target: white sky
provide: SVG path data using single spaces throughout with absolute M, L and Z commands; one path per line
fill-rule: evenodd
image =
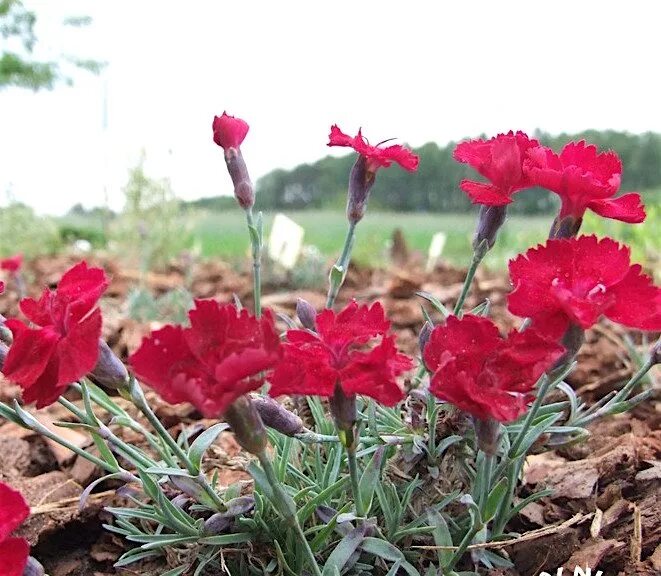
M 13 89 L 0 91 L 0 200 L 8 193 L 45 213 L 63 213 L 77 201 L 89 206 L 104 204 L 104 185 L 114 209 L 122 206 L 121 185 L 144 147 L 150 176 L 170 178 L 176 193 L 185 199 L 232 193 L 220 150 L 212 143 L 211 120 L 223 111 L 245 118 L 252 127 L 243 148 L 253 180 L 275 168 L 314 161 L 330 152 L 326 145 L 329 126 L 336 122 L 349 133 L 361 126 L 372 142 L 395 136 L 415 146 L 433 140 L 443 144 L 451 140 L 512 129 L 574 131 L 589 128 L 627 130 L 632 132 L 661 131 L 658 42 L 661 2 L 637 0 L 471 1 L 374 0 L 288 1 L 207 1 L 25 0 L 37 13 L 41 54 L 52 57 L 62 53 L 108 61 L 108 68 L 98 77 L 76 71 L 74 87 L 60 86 L 50 93 Z M 89 14 L 95 21 L 87 29 L 61 27 L 63 17 Z M 103 131 L 104 91 L 107 95 L 108 127 Z

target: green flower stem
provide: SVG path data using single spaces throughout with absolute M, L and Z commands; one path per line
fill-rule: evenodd
M 299 540 L 309 564 L 315 575 L 316 576 L 321 576 L 321 572 L 313 552 L 306 538 L 298 519 L 295 504 L 290 496 L 284 490 L 277 476 L 272 463 L 265 450 L 256 455 L 257 456 L 271 488 L 276 501 L 275 504 L 284 518 L 294 530 Z
M 632 377 L 620 391 L 619 391 L 605 404 L 592 413 L 588 410 L 573 426 L 583 426 L 591 422 L 598 417 L 608 414 L 618 403 L 626 401 L 629 395 L 637 384 L 644 378 L 647 373 L 654 365 L 654 360 L 650 357 Z
M 478 503 L 482 512 L 483 512 L 490 492 L 493 468 L 494 457 L 485 453 L 484 456 L 482 466 L 479 472 L 481 477 L 480 488 L 480 493 L 478 496 Z
M 72 403 L 63 397 L 59 397 L 57 402 L 70 411 L 83 423 L 97 428 L 97 432 L 99 436 L 115 446 L 115 447 L 124 452 L 125 457 L 132 459 L 134 464 L 147 468 L 157 466 L 156 462 L 149 458 L 138 449 L 125 442 L 114 434 L 108 427 L 103 424 L 96 424 L 86 417 L 85 413 L 80 410 Z
M 150 423 L 159 436 L 186 468 L 191 475 L 194 482 L 200 486 L 211 499 L 219 511 L 225 510 L 225 504 L 213 488 L 209 483 L 205 475 L 198 470 L 185 452 L 172 437 L 160 421 L 147 402 L 143 392 L 135 378 L 131 378 L 129 386 L 131 397 L 138 408 Z
M 474 250 L 473 255 L 462 289 L 461 293 L 454 308 L 454 315 L 461 316 L 461 312 L 478 268 L 488 250 L 486 242 L 485 240 Z
M 514 459 L 513 455 L 517 453 L 538 413 L 549 391 L 557 385 L 573 369 L 574 361 L 570 362 L 552 371 L 552 377 L 547 374 L 543 376 L 534 402 L 527 414 L 521 428 L 512 444 L 509 452 L 501 461 L 493 477 L 499 479 L 507 469 L 508 487 L 506 494 L 499 507 L 493 530 L 493 535 L 499 535 L 502 531 L 507 520 L 507 516 L 513 499 L 517 481 L 525 458 L 521 457 Z
M 382 437 L 374 437 L 370 436 L 361 438 L 358 445 L 369 446 L 377 444 L 390 445 L 397 445 L 413 443 L 417 435 L 410 434 L 405 436 L 399 435 L 392 435 L 384 434 L 389 439 L 385 442 Z M 340 443 L 341 439 L 338 435 L 331 435 L 319 434 L 309 430 L 294 435 L 294 438 L 306 444 Z
M 100 468 L 110 473 L 129 473 L 121 469 L 119 469 L 112 465 L 58 436 L 42 424 L 33 416 L 21 408 L 15 400 L 15 406 L 13 411 L 25 426 L 45 437 L 50 439 L 68 449 L 74 453 L 86 459 Z M 136 477 L 130 474 L 132 481 L 139 481 Z M 11 411 L 10 407 L 3 404 L 7 408 Z
M 462 558 L 468 547 L 476 536 L 485 526 L 477 514 L 474 515 L 471 513 L 473 520 L 471 529 L 468 531 L 450 560 L 447 565 L 443 566 L 443 574 L 452 574 L 455 566 Z
M 350 222 L 348 228 L 342 252 L 336 263 L 332 268 L 329 279 L 329 289 L 326 304 L 327 309 L 332 308 L 339 291 L 346 277 L 351 257 L 352 250 L 355 239 L 355 234 L 356 222 Z
M 263 243 L 261 226 L 257 228 L 253 215 L 252 208 L 248 208 L 245 212 L 251 242 L 253 270 L 253 286 L 254 310 L 257 317 L 261 317 L 261 273 L 262 241 Z
M 363 518 L 366 514 L 360 493 L 359 484 L 359 473 L 356 455 L 356 446 L 353 442 L 352 445 L 345 446 L 346 448 L 347 458 L 350 475 L 350 480 L 352 492 L 356 509 L 356 516 Z

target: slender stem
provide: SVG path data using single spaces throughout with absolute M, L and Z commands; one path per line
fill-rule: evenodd
M 493 456 L 485 453 L 482 467 L 480 471 L 481 478 L 481 482 L 480 486 L 481 490 L 478 496 L 478 503 L 480 506 L 482 512 L 483 512 L 490 492 L 494 458 Z
M 454 308 L 454 315 L 461 316 L 461 311 L 468 294 L 479 265 L 486 254 L 486 250 L 478 246 L 475 250 L 463 285 L 461 293 Z
M 644 377 L 654 364 L 653 358 L 649 358 L 631 378 L 621 390 L 616 394 L 604 405 L 592 414 L 587 414 L 575 424 L 580 426 L 585 425 L 597 418 L 606 414 L 618 403 L 626 400 L 633 389 Z
M 351 258 L 351 254 L 355 238 L 355 234 L 356 222 L 350 222 L 348 227 L 342 252 L 336 263 L 331 271 L 330 280 L 330 284 L 326 304 L 326 308 L 332 308 L 338 293 L 345 279 Z
M 277 502 L 275 502 L 281 513 L 290 524 L 295 531 L 300 542 L 309 564 L 316 576 L 321 576 L 321 571 L 317 563 L 316 559 L 299 522 L 295 506 L 291 498 L 283 489 L 274 469 L 271 461 L 265 451 L 261 451 L 257 456 L 265 474 Z
M 253 293 L 255 316 L 261 317 L 261 268 L 262 246 L 261 230 L 256 229 L 252 208 L 248 208 L 245 212 L 250 234 L 252 252 L 253 274 Z
M 193 481 L 198 484 L 211 499 L 217 508 L 221 511 L 225 510 L 225 504 L 210 484 L 204 474 L 200 472 L 190 459 L 186 453 L 172 437 L 160 421 L 147 402 L 142 391 L 137 382 L 134 378 L 130 384 L 131 396 L 135 404 L 150 423 L 159 436 L 166 444 L 193 477 Z
M 466 550 L 472 541 L 484 526 L 480 521 L 474 521 L 471 529 L 467 533 L 454 553 L 448 564 L 443 567 L 443 574 L 451 574 L 454 567 L 463 556 Z
M 366 515 L 359 489 L 359 472 L 357 462 L 355 445 L 350 445 L 346 447 L 347 458 L 350 475 L 350 480 L 352 492 L 356 509 L 356 515 L 362 518 Z

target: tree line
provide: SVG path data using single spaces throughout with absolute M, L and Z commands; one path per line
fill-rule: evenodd
M 408 173 L 396 167 L 380 171 L 370 201 L 371 208 L 398 211 L 464 212 L 470 209 L 470 202 L 457 185 L 464 178 L 476 178 L 476 173 L 469 167 L 454 160 L 452 156 L 456 141 L 443 146 L 430 142 L 414 150 L 421 157 L 418 172 Z M 302 164 L 291 170 L 277 169 L 260 178 L 256 183 L 257 207 L 266 210 L 278 209 L 335 208 L 345 205 L 348 174 L 355 159 L 355 153 L 340 157 L 326 157 L 312 164 Z M 581 133 L 552 135 L 541 131 L 534 133 L 539 141 L 557 151 L 568 141 L 584 139 L 598 146 L 599 150 L 616 150 L 624 165 L 622 191 L 639 191 L 649 195 L 656 189 L 661 189 L 661 135 L 656 133 L 632 134 L 623 132 L 590 130 Z M 528 214 L 545 213 L 555 210 L 556 200 L 551 193 L 540 189 L 521 192 L 512 208 L 513 212 Z M 203 208 L 224 207 L 225 201 L 209 198 L 193 203 Z

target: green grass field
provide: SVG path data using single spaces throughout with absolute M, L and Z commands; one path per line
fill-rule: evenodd
M 356 262 L 375 265 L 387 264 L 389 247 L 394 230 L 399 228 L 403 231 L 409 248 L 426 256 L 432 236 L 439 231 L 448 235 L 442 258 L 457 265 L 467 265 L 471 255 L 471 240 L 475 227 L 477 211 L 470 214 L 400 213 L 369 211 L 358 225 L 354 253 Z M 234 262 L 249 257 L 249 244 L 244 213 L 240 209 L 223 211 L 194 210 L 182 212 L 182 237 L 188 236 L 203 258 L 215 257 Z M 585 234 L 595 233 L 599 236 L 608 235 L 631 246 L 634 260 L 643 262 L 648 268 L 655 270 L 661 253 L 661 237 L 658 233 L 661 223 L 661 210 L 652 203 L 648 208 L 648 218 L 643 225 L 630 225 L 587 214 L 581 232 Z M 509 216 L 501 230 L 496 247 L 487 255 L 486 264 L 493 268 L 503 268 L 513 256 L 546 239 L 553 217 L 545 216 Z M 348 226 L 343 210 L 309 210 L 284 213 L 305 229 L 304 244 L 316 246 L 324 257 L 333 258 L 339 255 Z M 59 226 L 73 226 L 101 234 L 101 223 L 93 219 L 68 216 L 59 220 Z M 274 213 L 264 214 L 266 238 L 269 234 Z
M 410 248 L 426 255 L 432 236 L 439 231 L 448 234 L 443 257 L 457 264 L 467 263 L 471 253 L 471 239 L 475 224 L 475 216 L 470 214 L 421 214 L 377 212 L 369 212 L 358 225 L 354 253 L 355 260 L 363 263 L 380 264 L 387 261 L 389 243 L 395 230 L 401 227 Z M 239 210 L 220 213 L 199 213 L 195 215 L 194 235 L 204 257 L 240 258 L 246 255 L 248 250 L 248 241 L 244 215 Z M 346 231 L 347 223 L 344 213 L 339 211 L 298 211 L 285 213 L 305 229 L 304 243 L 316 246 L 325 256 L 336 256 L 341 249 Z M 508 258 L 530 245 L 542 241 L 547 234 L 551 219 L 546 217 L 510 217 L 502 230 L 498 245 L 490 256 L 490 265 L 503 266 Z M 265 235 L 269 233 L 273 215 L 265 215 Z

